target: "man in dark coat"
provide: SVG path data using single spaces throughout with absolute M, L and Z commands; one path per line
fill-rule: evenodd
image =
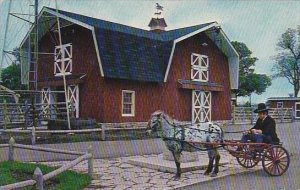
M 280 142 L 276 132 L 276 125 L 274 119 L 270 116 L 268 114 L 268 110 L 269 110 L 264 103 L 260 103 L 259 105 L 258 103 L 258 107 L 254 112 L 254 113 L 258 113 L 258 118 L 256 123 L 254 127 L 253 127 L 249 130 L 245 132 L 244 133 L 241 142 L 244 143 L 250 140 L 253 142 L 260 143 L 264 142 L 265 143 L 270 143 L 272 144 Z

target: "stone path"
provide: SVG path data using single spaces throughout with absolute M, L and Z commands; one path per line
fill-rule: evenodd
M 147 189 L 151 190 L 160 189 L 179 189 L 182 187 L 205 181 L 212 180 L 221 177 L 229 175 L 234 175 L 239 173 L 248 172 L 252 172 L 256 170 L 261 169 L 261 165 L 255 167 L 251 169 L 247 169 L 243 168 L 237 163 L 235 158 L 231 156 L 226 152 L 220 151 L 223 157 L 227 157 L 229 163 L 226 165 L 220 167 L 220 171 L 217 177 L 213 178 L 208 176 L 203 176 L 204 170 L 199 170 L 188 172 L 182 173 L 182 177 L 178 180 L 173 179 L 174 174 L 172 173 L 160 172 L 160 171 L 128 164 L 128 160 L 133 158 L 142 157 L 140 156 L 125 157 L 110 159 L 94 159 L 94 174 L 93 179 L 91 183 L 85 190 L 99 189 L 112 190 Z M 83 173 L 87 173 L 87 161 L 84 161 L 73 168 L 72 170 Z M 60 166 L 66 163 L 68 161 L 60 161 L 58 162 L 50 162 L 42 163 L 51 166 Z M 154 157 L 159 155 L 145 155 L 144 157 Z

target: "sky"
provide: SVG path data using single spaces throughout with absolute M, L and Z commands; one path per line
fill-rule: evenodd
M 167 30 L 205 23 L 215 21 L 219 23 L 226 34 L 231 41 L 237 41 L 245 43 L 253 53 L 253 55 L 259 59 L 256 63 L 255 69 L 255 73 L 271 75 L 274 62 L 272 59 L 278 52 L 276 48 L 276 44 L 281 35 L 289 28 L 296 28 L 300 23 L 300 0 L 222 0 L 136 0 L 57 0 L 57 8 L 105 20 L 148 30 L 148 26 L 150 19 L 154 16 L 155 8 L 155 4 L 158 3 L 164 7 L 163 15 L 168 25 Z M 3 45 L 5 50 L 11 50 L 19 45 L 29 27 L 27 23 L 9 15 L 8 30 L 5 40 L 4 37 L 9 0 L 0 0 L 0 50 L 2 53 Z M 262 95 L 257 95 L 253 94 L 251 97 L 252 103 L 266 102 L 268 97 L 287 97 L 289 93 L 293 93 L 293 86 L 284 78 L 280 78 L 272 81 L 272 86 L 267 89 Z M 27 13 L 33 13 L 33 7 L 28 4 L 33 4 L 33 0 L 12 0 L 12 4 L 10 12 Z M 56 8 L 55 0 L 39 0 L 39 11 L 44 6 Z M 244 102 L 249 100 L 249 96 L 244 98 L 238 98 L 238 102 Z M 23 17 L 31 19 L 27 16 Z M 3 67 L 7 66 L 4 63 Z

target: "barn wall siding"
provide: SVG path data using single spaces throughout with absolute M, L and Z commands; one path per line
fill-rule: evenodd
M 212 92 L 212 120 L 231 120 L 231 96 L 230 89 L 229 72 L 229 68 L 227 58 L 214 44 L 205 34 L 199 34 L 192 37 L 182 41 L 177 44 L 172 63 L 169 76 L 167 82 L 171 86 L 176 86 L 174 83 L 178 84 L 177 79 L 191 79 L 191 54 L 195 53 L 209 56 L 209 82 L 222 84 L 224 91 L 220 92 Z M 179 101 L 179 106 L 181 110 L 185 110 L 185 112 L 178 115 L 179 118 L 191 120 L 192 115 L 192 91 L 185 89 L 181 89 L 181 91 L 177 91 L 178 95 L 182 98 Z M 205 42 L 207 46 L 200 45 Z M 186 92 L 183 94 L 182 92 Z
M 299 101 L 294 101 L 280 100 L 276 101 L 274 100 L 270 101 L 269 99 L 269 107 L 272 108 L 277 108 L 277 102 L 283 102 L 283 107 L 286 108 L 291 108 L 295 109 L 295 103 Z
M 79 112 L 80 117 L 85 118 L 102 118 L 103 108 L 101 106 L 102 102 L 101 89 L 99 85 L 101 79 L 100 72 L 93 40 L 91 31 L 83 28 L 76 25 L 72 25 L 72 26 L 62 29 L 62 44 L 72 43 L 73 56 L 72 58 L 73 64 L 73 68 L 72 75 L 80 76 L 87 75 L 82 78 L 84 82 L 79 84 L 80 114 Z M 54 76 L 54 55 L 47 55 L 39 57 L 38 77 L 38 81 L 53 80 Z M 47 35 L 41 40 L 40 47 L 42 52 L 49 52 L 54 53 L 55 46 L 59 45 L 57 33 L 52 33 Z M 62 78 L 54 79 L 54 85 L 50 88 L 55 89 L 63 89 Z M 70 84 L 69 80 L 67 80 L 67 84 Z M 39 86 L 40 89 L 43 86 Z
M 153 112 L 157 110 L 162 110 L 174 118 L 185 121 L 191 121 L 192 115 L 192 90 L 179 88 L 178 79 L 191 79 L 190 72 L 191 53 L 195 53 L 208 55 L 210 64 L 210 82 L 219 83 L 223 85 L 224 92 L 212 92 L 212 120 L 227 120 L 231 119 L 229 72 L 228 62 L 226 56 L 221 53 L 209 38 L 203 34 L 199 34 L 177 43 L 168 77 L 166 83 L 142 82 L 101 77 L 91 32 L 76 25 L 73 25 L 62 30 L 62 34 L 63 44 L 68 43 L 72 43 L 73 47 L 73 75 L 87 74 L 79 85 L 80 95 L 80 117 L 85 118 L 94 118 L 99 122 L 105 123 L 132 122 L 143 122 L 148 120 Z M 54 77 L 54 56 L 40 56 L 39 63 L 38 77 L 40 81 L 46 80 Z M 122 117 L 122 90 L 130 90 L 135 91 L 135 113 L 134 117 Z M 40 46 L 43 52 L 54 52 L 55 45 L 52 40 L 58 37 L 47 35 L 41 41 Z M 61 81 L 54 81 L 56 87 Z M 207 43 L 207 46 L 200 46 L 203 42 Z

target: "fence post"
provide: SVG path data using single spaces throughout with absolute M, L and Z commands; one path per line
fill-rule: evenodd
M 15 141 L 13 137 L 11 137 L 9 141 L 9 149 L 8 160 L 10 161 L 14 161 L 14 147 Z
M 37 120 L 36 122 L 37 117 L 36 119 L 36 113 L 35 106 L 36 106 L 34 102 L 34 98 L 32 98 L 31 103 L 31 107 L 32 111 L 31 109 L 32 112 L 33 126 L 34 127 L 38 126 L 37 125 Z
M 30 126 L 30 112 L 29 114 L 30 110 L 30 104 L 29 106 L 27 99 L 25 102 L 24 114 L 25 124 L 25 129 Z
M 34 172 L 33 178 L 36 182 L 36 189 L 39 190 L 43 190 L 44 188 L 44 183 L 43 174 L 40 168 L 38 167 L 37 167 Z
M 35 126 L 32 127 L 31 136 L 31 144 L 34 145 L 36 144 L 36 131 Z
M 290 110 L 291 122 L 294 122 L 294 114 L 292 113 L 294 113 L 293 109 L 294 111 L 293 106 Z
M 252 106 L 250 104 L 251 117 L 251 125 L 253 125 L 254 116 L 253 111 L 254 111 Z
M 233 107 L 233 119 L 232 124 L 235 124 L 235 120 L 236 108 L 234 104 Z
M 91 154 L 91 156 L 88 160 L 88 174 L 92 179 L 93 175 L 93 165 L 94 157 L 93 152 L 92 145 L 89 145 L 88 148 L 88 154 Z
M 104 142 L 105 138 L 105 132 L 106 128 L 105 130 L 105 125 L 103 124 L 101 124 L 101 138 Z
M 7 129 L 7 127 L 9 120 L 8 112 L 7 103 L 6 99 L 4 99 L 3 113 L 4 117 L 4 129 Z
M 283 122 L 284 116 L 283 113 L 284 115 L 283 109 L 284 108 L 280 108 L 280 118 L 282 124 Z

